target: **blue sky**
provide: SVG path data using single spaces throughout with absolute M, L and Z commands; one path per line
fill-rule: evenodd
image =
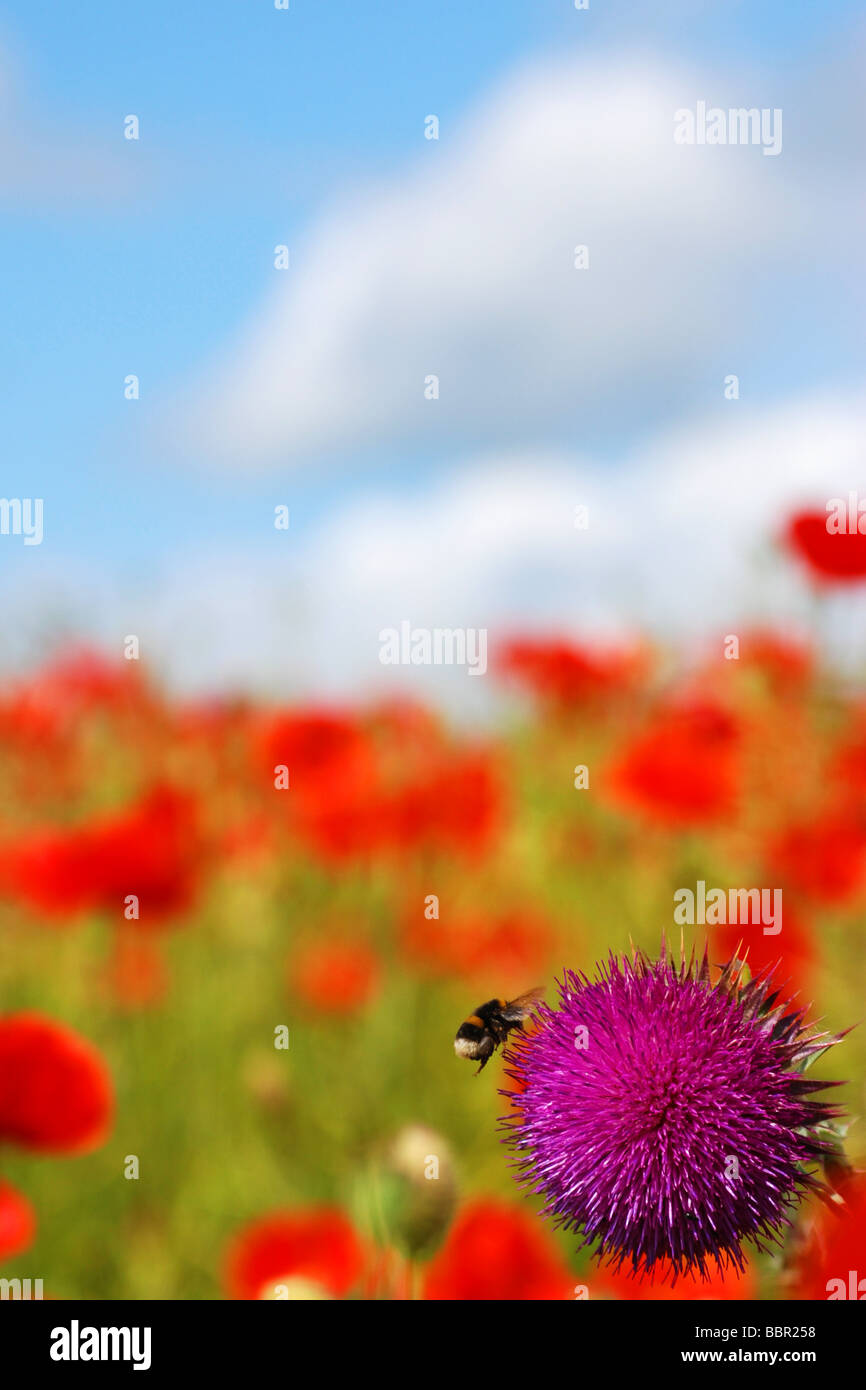
M 721 102 L 786 106 L 786 150 L 756 170 L 766 187 L 805 185 L 824 115 L 815 93 L 829 93 L 859 31 L 857 3 L 721 3 L 675 0 L 649 6 L 591 0 L 591 11 L 577 14 L 567 0 L 339 3 L 294 0 L 287 14 L 263 0 L 203 0 L 189 4 L 150 0 L 145 5 L 5 5 L 0 19 L 0 146 L 8 166 L 0 243 L 6 329 L 0 350 L 5 426 L 4 494 L 45 497 L 45 544 L 27 551 L 0 546 L 0 565 L 24 587 L 43 569 L 55 576 L 80 564 L 107 585 L 146 586 L 153 569 L 200 548 L 274 549 L 261 521 L 277 501 L 291 505 L 293 542 L 316 535 L 342 513 L 376 495 L 417 497 L 462 460 L 499 449 L 572 451 L 614 468 L 641 443 L 705 413 L 711 430 L 716 406 L 704 400 L 730 358 L 729 344 L 706 328 L 706 359 L 672 365 L 667 386 L 644 376 L 639 360 L 627 382 L 598 387 L 599 406 L 572 414 L 560 398 L 497 420 L 496 409 L 441 411 L 442 427 L 415 429 L 412 416 L 367 435 L 348 424 L 340 437 L 299 448 L 283 466 L 279 446 L 248 467 L 224 459 L 183 417 L 210 362 L 243 359 L 238 345 L 274 297 L 273 245 L 290 245 L 296 284 L 313 277 L 312 253 L 346 210 L 420 179 L 439 167 L 447 193 L 448 161 L 490 102 L 536 64 L 576 62 L 584 73 L 646 54 L 647 61 L 708 74 L 698 92 Z M 860 305 L 852 294 L 848 250 L 794 239 L 782 251 L 733 268 L 760 312 L 740 336 L 737 363 L 753 401 L 769 408 L 813 390 L 853 391 L 863 366 Z M 641 326 L 648 367 L 666 333 L 663 312 Z M 421 138 L 423 117 L 436 112 L 443 132 L 435 148 Z M 140 142 L 122 139 L 122 118 L 132 111 L 141 118 Z M 123 401 L 123 379 L 131 371 L 141 378 L 141 400 Z M 704 277 L 724 274 L 724 251 L 709 250 Z M 504 304 L 502 333 L 520 334 L 521 318 Z M 513 405 L 520 368 L 505 390 Z

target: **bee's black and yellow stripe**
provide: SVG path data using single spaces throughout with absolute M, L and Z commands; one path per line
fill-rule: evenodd
M 472 1014 L 460 1026 L 457 1033 L 457 1038 L 472 1042 L 479 1043 L 488 1031 L 483 1020 L 478 1014 Z
M 506 999 L 493 999 L 478 1007 L 475 1012 L 466 1018 L 458 1030 L 457 1037 L 468 1041 L 480 1043 L 486 1035 L 493 1038 L 496 1043 L 503 1041 L 510 1027 L 516 1026 L 502 1017 L 502 1011 L 507 1005 Z
M 509 1032 L 513 1029 L 521 1029 L 532 1008 L 532 1002 L 542 994 L 540 988 L 511 1001 L 501 998 L 492 999 L 481 1005 L 463 1021 L 458 1030 L 455 1039 L 455 1050 L 459 1056 L 481 1061 L 480 1071 L 495 1050 L 506 1041 Z

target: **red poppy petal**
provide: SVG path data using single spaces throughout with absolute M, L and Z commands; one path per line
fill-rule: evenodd
M 322 1208 L 314 1211 L 291 1211 L 274 1213 L 248 1225 L 235 1237 L 227 1256 L 225 1281 L 230 1297 L 236 1299 L 257 1299 L 265 1285 L 284 1281 L 288 1277 L 309 1280 L 337 1298 L 344 1296 L 360 1278 L 364 1265 L 364 1252 L 360 1241 L 348 1218 L 338 1209 Z
M 816 578 L 829 583 L 851 583 L 866 580 L 866 535 L 852 529 L 841 533 L 828 530 L 828 514 L 824 512 L 803 512 L 793 516 L 788 524 L 785 539 L 790 549 L 809 569 Z
M 94 1046 L 69 1028 L 35 1013 L 23 1013 L 0 1018 L 0 1139 L 32 1149 L 51 1152 L 83 1152 L 97 1146 L 105 1136 L 113 1110 L 112 1084 L 105 1062 Z
M 28 1249 L 34 1239 L 36 1228 L 36 1220 L 34 1211 L 28 1200 L 7 1182 L 0 1182 L 0 1260 L 10 1258 Z
M 431 1300 L 559 1300 L 571 1297 L 577 1280 L 560 1256 L 558 1248 L 548 1229 L 528 1211 L 493 1199 L 476 1199 L 466 1204 L 458 1215 L 443 1247 L 429 1267 L 425 1283 L 425 1298 Z

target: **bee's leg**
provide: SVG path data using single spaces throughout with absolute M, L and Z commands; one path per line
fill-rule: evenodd
M 479 1066 L 474 1074 L 475 1076 L 479 1075 L 486 1065 L 492 1055 L 492 1052 L 484 1056 Z

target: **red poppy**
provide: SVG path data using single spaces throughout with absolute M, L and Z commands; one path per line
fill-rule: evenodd
M 370 786 L 375 776 L 374 750 L 369 736 L 354 716 L 337 711 L 316 708 L 275 714 L 264 721 L 256 739 L 257 753 L 265 775 L 273 781 L 276 767 L 286 767 L 289 775 L 289 794 L 293 804 L 300 800 L 326 798 L 343 786 Z
M 141 679 L 137 662 L 111 661 L 89 649 L 75 649 L 61 655 L 26 681 L 17 683 L 0 697 L 0 740 L 7 745 L 14 759 L 10 772 L 19 795 L 32 807 L 54 794 L 62 801 L 78 791 L 84 777 L 83 742 L 79 736 L 83 721 L 92 714 L 104 715 L 115 721 L 154 710 L 155 704 Z M 136 738 L 141 739 L 141 721 L 136 726 Z M 48 777 L 43 769 L 50 762 L 52 771 Z
M 515 910 L 497 913 L 459 911 L 443 920 L 426 920 L 414 906 L 404 919 L 403 936 L 407 953 L 415 963 L 436 973 L 481 982 L 495 978 L 498 990 L 513 988 L 519 991 L 530 987 L 549 962 L 554 943 L 553 933 L 548 923 L 536 913 Z
M 0 696 L 0 741 L 17 750 L 36 751 L 49 744 L 55 752 L 57 729 L 53 713 L 41 707 L 33 701 L 27 691 L 10 691 Z
M 368 857 L 389 844 L 387 807 L 376 789 L 349 784 L 335 785 L 332 792 L 294 809 L 293 827 L 303 845 L 317 857 L 333 864 Z
M 732 1267 L 722 1272 L 715 1266 L 708 1270 L 708 1278 L 704 1281 L 699 1274 L 680 1275 L 672 1283 L 670 1265 L 661 1261 L 652 1280 L 645 1274 L 636 1277 L 626 1264 L 617 1271 L 606 1269 L 600 1271 L 599 1278 L 620 1299 L 638 1301 L 683 1301 L 750 1300 L 755 1297 L 755 1285 L 750 1265 L 742 1274 Z
M 335 777 L 326 792 L 299 805 L 294 822 L 298 835 L 321 857 L 332 861 L 421 850 L 472 856 L 483 854 L 493 842 L 503 821 L 503 796 L 501 780 L 492 758 L 484 751 L 473 750 L 456 753 L 439 752 L 435 760 L 419 760 L 394 783 L 387 784 L 377 775 L 360 779 Z
M 492 1198 L 477 1198 L 466 1203 L 458 1213 L 443 1247 L 434 1258 L 427 1271 L 424 1286 L 424 1297 L 429 1300 L 462 1301 L 561 1300 L 573 1297 L 577 1280 L 561 1256 L 557 1245 L 548 1228 L 527 1210 Z
M 828 512 L 804 511 L 792 517 L 785 532 L 785 540 L 789 548 L 806 566 L 814 578 L 825 584 L 846 584 L 860 582 L 866 579 L 866 535 L 854 529 L 836 533 L 828 529 Z
M 813 1208 L 813 1222 L 808 1240 L 797 1256 L 797 1271 L 791 1293 L 792 1298 L 815 1300 L 866 1300 L 866 1177 L 863 1173 L 855 1175 L 844 1187 L 845 1206 Z
M 98 1050 L 74 1031 L 36 1013 L 21 1013 L 0 1018 L 0 1139 L 37 1151 L 64 1153 L 86 1152 L 97 1146 L 105 1137 L 113 1112 L 113 1092 L 107 1068 Z
M 661 712 L 650 726 L 626 745 L 608 772 L 608 783 L 612 797 L 625 807 L 670 827 L 715 824 L 733 815 L 737 808 L 740 780 L 738 725 L 727 711 L 710 703 L 674 706 Z
M 349 1219 L 337 1208 L 320 1208 L 314 1210 L 277 1212 L 247 1225 L 233 1240 L 226 1261 L 226 1286 L 231 1299 L 276 1298 L 278 1286 L 287 1286 L 290 1297 L 343 1297 L 359 1282 L 365 1263 L 364 1248 Z
M 490 846 L 502 824 L 504 809 L 502 784 L 492 757 L 484 751 L 470 750 L 438 758 L 435 766 L 420 770 L 413 780 L 396 790 L 386 802 L 389 838 L 399 848 L 423 847 L 441 852 L 481 854 Z
M 71 726 L 84 714 L 96 710 L 118 713 L 149 702 L 138 661 L 115 660 L 89 647 L 73 647 L 54 658 L 19 688 L 19 698 L 31 713 L 58 725 Z
M 778 836 L 769 847 L 768 860 L 773 870 L 781 876 L 784 884 L 816 902 L 843 905 L 857 896 L 866 884 L 866 830 L 854 819 L 840 811 L 830 809 L 807 821 L 791 825 Z
M 782 930 L 776 935 L 765 935 L 762 924 L 730 924 L 707 927 L 707 937 L 711 962 L 722 965 L 736 953 L 745 958 L 753 975 L 775 966 L 774 979 L 779 987 L 784 986 L 788 995 L 811 990 L 818 959 L 818 951 L 813 931 L 807 926 L 783 894 Z
M 635 650 L 603 650 L 582 646 L 564 638 L 515 638 L 505 644 L 499 652 L 497 664 L 500 671 L 542 699 L 563 706 L 578 706 L 612 694 L 616 691 L 632 687 L 645 670 L 646 662 L 644 654 Z
M 348 1014 L 356 1012 L 369 1002 L 378 988 L 380 973 L 379 959 L 373 950 L 362 942 L 322 940 L 310 944 L 298 952 L 290 966 L 290 980 L 302 1000 L 314 1010 L 332 1014 Z
M 123 921 L 128 896 L 138 898 L 138 922 L 145 928 L 186 910 L 192 903 L 198 876 L 197 809 L 191 796 L 161 784 L 127 810 L 96 818 L 82 825 L 31 832 L 0 848 L 0 888 L 7 896 L 14 896 L 36 911 L 62 920 L 88 910 L 102 910 Z
M 153 703 L 140 677 L 136 662 L 110 660 L 84 647 L 65 652 L 27 679 L 15 683 L 0 696 L 0 739 L 16 760 L 6 774 L 14 777 L 16 790 L 32 806 L 53 794 L 62 796 L 81 783 L 82 767 L 79 733 L 83 718 L 93 713 L 123 716 L 149 708 Z M 46 777 L 44 767 L 51 762 L 51 775 Z
M 277 804 L 304 845 L 325 860 L 338 861 L 371 853 L 382 839 L 384 818 L 379 809 L 380 798 L 379 773 L 375 746 L 370 734 L 354 715 L 333 710 L 313 708 L 275 714 L 263 721 L 255 740 L 255 762 L 268 786 L 273 785 L 279 768 L 288 771 L 288 788 L 276 790 Z
M 33 689 L 43 691 L 45 699 L 68 707 L 72 703 L 80 708 L 104 706 L 112 707 L 126 700 L 131 690 L 140 690 L 142 685 L 140 667 L 136 661 L 117 660 L 86 646 L 77 646 L 64 651 L 42 670 L 34 682 Z
M 28 1249 L 34 1239 L 36 1227 L 35 1215 L 32 1206 L 22 1194 L 5 1181 L 0 1180 L 0 1260 L 8 1259 Z

